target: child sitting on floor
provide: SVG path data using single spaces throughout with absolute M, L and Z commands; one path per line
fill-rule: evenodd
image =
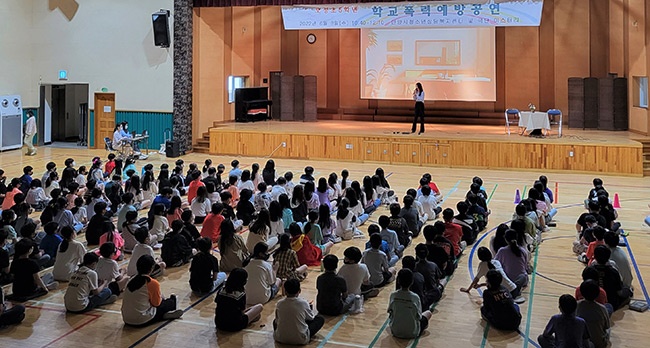
M 346 313 L 349 311 L 353 304 L 357 295 L 348 293 L 347 285 L 345 279 L 336 274 L 338 259 L 335 255 L 326 255 L 322 261 L 325 272 L 317 278 L 316 287 L 318 291 L 317 298 L 317 308 L 318 312 L 326 315 L 335 316 Z
M 390 323 L 390 327 L 392 335 L 399 338 L 408 339 L 419 337 L 426 329 L 431 318 L 432 314 L 429 310 L 422 312 L 421 304 L 418 295 L 408 290 L 413 282 L 413 274 L 411 270 L 407 269 L 401 269 L 397 277 L 398 290 L 394 291 L 390 296 L 388 311 Z
M 146 228 L 141 228 L 135 231 L 135 237 L 138 242 L 133 249 L 132 254 L 127 267 L 127 275 L 130 277 L 137 275 L 137 262 L 140 257 L 144 255 L 150 255 L 156 262 L 154 266 L 154 270 L 150 273 L 150 276 L 155 278 L 163 274 L 164 269 L 166 268 L 166 264 L 160 258 L 156 258 L 150 242 L 150 234 Z
M 269 247 L 265 242 L 259 242 L 252 248 L 253 252 L 250 258 L 244 262 L 244 266 L 249 275 L 249 280 L 246 284 L 245 288 L 247 295 L 247 305 L 263 304 L 273 299 L 277 294 L 281 286 L 282 280 L 276 277 L 271 263 L 267 261 L 269 257 L 268 251 Z
M 323 255 L 322 249 L 312 244 L 309 238 L 307 238 L 298 224 L 294 222 L 290 225 L 289 230 L 291 237 L 291 243 L 292 249 L 296 252 L 299 264 L 304 264 L 308 266 L 319 266 Z
M 63 240 L 59 246 L 53 269 L 53 275 L 55 280 L 62 281 L 69 281 L 72 274 L 76 269 L 78 264 L 80 264 L 86 252 L 85 246 L 80 242 L 76 240 L 76 233 L 72 227 L 66 226 L 61 229 L 61 233 Z
M 0 328 L 9 325 L 15 325 L 19 324 L 24 320 L 25 316 L 25 307 L 22 305 L 16 304 L 9 308 L 7 307 L 5 302 L 4 291 L 0 288 Z
M 230 273 L 223 289 L 219 291 L 215 299 L 217 305 L 215 311 L 215 324 L 218 331 L 235 332 L 243 330 L 251 323 L 259 320 L 263 309 L 262 304 L 257 304 L 251 307 L 246 308 L 246 297 L 245 286 L 247 282 L 248 274 L 243 268 L 235 268 Z
M 297 253 L 292 249 L 290 236 L 288 234 L 284 234 L 280 237 L 278 250 L 275 252 L 273 261 L 277 277 L 284 279 L 291 279 L 293 278 L 301 280 L 305 279 L 307 275 L 308 269 L 307 265 L 301 265 L 298 260 Z
M 370 273 L 370 283 L 376 288 L 382 287 L 394 280 L 395 273 L 395 269 L 389 266 L 386 254 L 379 249 L 381 246 L 382 240 L 380 235 L 376 233 L 370 236 L 370 243 L 371 247 L 364 252 L 361 261 L 363 263 L 367 266 Z
M 95 253 L 88 253 L 84 255 L 83 261 L 78 270 L 72 276 L 64 296 L 64 302 L 66 310 L 72 313 L 83 313 L 91 310 L 99 306 L 113 303 L 117 300 L 117 295 L 112 293 L 108 286 L 108 282 L 99 278 L 95 270 L 99 259 Z
M 113 255 L 113 260 L 120 261 L 124 259 L 122 252 L 124 245 L 124 240 L 121 234 L 114 230 L 114 226 L 108 224 L 104 224 L 104 233 L 100 236 L 99 241 L 100 246 L 107 242 L 111 242 L 115 244 L 116 250 L 114 257 Z
M 54 281 L 52 274 L 48 273 L 39 277 L 40 268 L 37 262 L 28 257 L 32 253 L 33 247 L 33 243 L 26 239 L 16 242 L 15 249 L 14 259 L 10 267 L 10 271 L 14 279 L 12 286 L 12 294 L 11 299 L 18 301 L 24 301 L 36 298 L 47 294 L 50 290 L 58 289 L 58 283 Z
M 289 279 L 284 284 L 284 289 L 287 296 L 277 303 L 273 324 L 275 341 L 279 343 L 303 345 L 308 344 L 309 342 L 324 325 L 324 318 L 313 312 L 313 305 L 309 303 L 304 299 L 299 296 L 301 291 L 300 286 L 300 282 L 296 279 Z
M 111 290 L 112 294 L 119 295 L 124 289 L 130 278 L 126 273 L 125 269 L 119 267 L 114 258 L 117 252 L 119 251 L 113 242 L 106 242 L 100 246 L 99 250 L 101 257 L 97 263 L 95 269 L 98 279 L 104 283 Z
M 200 233 L 201 237 L 205 237 L 210 238 L 213 243 L 216 243 L 219 239 L 221 232 L 221 225 L 225 218 L 221 213 L 224 209 L 224 205 L 221 203 L 213 203 L 211 208 L 211 212 L 207 215 L 203 222 L 202 228 Z
M 381 245 L 379 249 L 386 254 L 390 268 L 391 267 L 395 266 L 399 258 L 391 249 L 389 244 L 382 238 Z M 380 234 L 380 227 L 376 224 L 371 224 L 368 228 L 368 234 L 370 238 L 374 234 Z M 366 249 L 372 248 L 369 240 L 365 245 Z
M 309 239 L 312 243 L 312 244 L 321 249 L 323 255 L 328 255 L 334 242 L 330 241 L 324 242 L 324 239 L 320 225 L 318 223 L 319 216 L 319 212 L 315 211 L 309 211 L 308 216 L 309 222 L 304 226 L 304 230 L 305 234 Z
M 172 294 L 168 298 L 164 298 L 158 281 L 149 276 L 154 269 L 156 262 L 150 255 L 143 255 L 137 261 L 137 268 L 138 274 L 130 280 L 124 292 L 121 310 L 123 321 L 128 325 L 139 326 L 143 326 L 157 321 L 177 319 L 183 315 L 183 310 L 177 308 L 177 303 L 176 296 Z
M 201 238 L 197 240 L 197 254 L 192 258 L 192 262 L 190 268 L 190 278 L 189 283 L 193 292 L 197 294 L 203 294 L 210 293 L 221 286 L 226 281 L 226 274 L 223 272 L 219 272 L 218 260 L 211 254 L 212 244 L 211 240 L 208 238 Z
M 343 198 L 340 203 L 336 216 L 336 227 L 335 234 L 343 240 L 349 240 L 355 237 L 362 237 L 362 233 L 357 227 L 357 218 L 354 213 L 349 210 L 349 202 L 347 198 Z
M 596 348 L 605 348 L 609 346 L 610 326 L 610 322 L 608 309 L 604 306 L 595 301 L 599 294 L 600 289 L 597 282 L 593 280 L 586 280 L 580 286 L 580 291 L 585 296 L 583 300 L 578 301 L 576 315 L 585 320 L 591 341 Z
M 193 255 L 193 250 L 185 238 L 180 233 L 184 226 L 182 220 L 175 220 L 172 224 L 172 231 L 166 235 L 164 240 L 162 241 L 161 256 L 166 265 L 170 267 L 177 267 L 189 262 Z
M 501 330 L 517 330 L 521 322 L 522 317 L 520 313 L 519 307 L 514 301 L 509 291 L 502 286 L 502 277 L 500 272 L 494 269 L 487 272 L 486 278 L 487 280 L 487 289 L 483 293 L 483 305 L 481 309 L 482 318 L 495 328 Z
M 562 314 L 557 314 L 551 317 L 543 333 L 538 338 L 538 342 L 542 348 L 552 348 L 561 346 L 570 347 L 591 347 L 589 340 L 589 333 L 584 319 L 576 316 L 577 302 L 571 295 L 566 294 L 559 297 L 559 307 Z

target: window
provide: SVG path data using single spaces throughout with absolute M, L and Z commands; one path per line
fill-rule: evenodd
M 634 76 L 633 79 L 634 84 L 633 99 L 633 103 L 635 107 L 648 108 L 648 76 Z
M 246 87 L 248 77 L 246 76 L 229 76 L 228 79 L 228 103 L 234 103 L 235 95 L 235 90 L 238 88 L 242 88 Z

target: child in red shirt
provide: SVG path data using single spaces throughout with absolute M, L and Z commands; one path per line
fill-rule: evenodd
M 201 174 L 202 173 L 197 170 L 192 172 L 191 176 L 192 180 L 189 185 L 187 196 L 188 203 L 191 204 L 193 200 L 196 196 L 198 188 L 202 186 L 205 186 L 203 182 L 201 180 Z
M 111 174 L 109 173 L 112 173 L 116 165 L 114 160 L 116 156 L 112 153 L 111 152 L 108 156 L 108 160 L 105 165 L 104 175 L 107 176 Z
M 605 245 L 604 239 L 605 229 L 600 226 L 596 226 L 592 229 L 592 233 L 596 240 L 589 243 L 587 251 L 579 256 L 579 261 L 590 264 L 594 261 L 594 252 L 597 246 L 601 245 Z
M 443 235 L 446 238 L 451 242 L 454 249 L 454 254 L 458 257 L 466 247 L 466 242 L 462 240 L 463 235 L 461 226 L 452 222 L 454 218 L 454 211 L 450 208 L 446 208 L 443 212 L 443 218 L 445 222 L 445 231 Z
M 311 243 L 310 239 L 303 233 L 300 227 L 297 223 L 294 222 L 289 225 L 289 231 L 291 235 L 291 246 L 294 251 L 296 251 L 299 263 L 309 266 L 318 266 L 322 257 L 322 250 L 318 247 Z
M 214 244 L 218 241 L 220 234 L 221 224 L 226 218 L 221 214 L 224 208 L 223 203 L 213 203 L 212 206 L 211 213 L 207 215 L 203 222 L 201 232 L 200 231 L 201 237 L 206 237 L 211 239 Z

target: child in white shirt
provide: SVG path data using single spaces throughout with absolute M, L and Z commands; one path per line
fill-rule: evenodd
M 113 242 L 106 242 L 100 246 L 99 251 L 101 257 L 97 263 L 96 270 L 98 280 L 106 284 L 114 295 L 118 295 L 122 292 L 130 278 L 126 273 L 126 269 L 120 269 L 118 264 L 114 259 L 117 249 Z
M 166 264 L 160 258 L 156 258 L 153 249 L 150 245 L 150 234 L 144 229 L 139 229 L 135 231 L 135 237 L 138 242 L 133 249 L 132 254 L 127 267 L 127 276 L 132 277 L 138 274 L 136 265 L 139 258 L 144 255 L 150 255 L 156 262 L 154 269 L 150 276 L 155 278 L 163 274 L 166 267 Z

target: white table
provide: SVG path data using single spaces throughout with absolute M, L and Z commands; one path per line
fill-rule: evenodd
M 524 132 L 530 132 L 536 129 L 542 129 L 546 130 L 546 134 L 551 128 L 550 121 L 547 113 L 543 112 L 520 112 L 521 117 L 520 117 L 518 125 L 519 127 L 526 128 Z

